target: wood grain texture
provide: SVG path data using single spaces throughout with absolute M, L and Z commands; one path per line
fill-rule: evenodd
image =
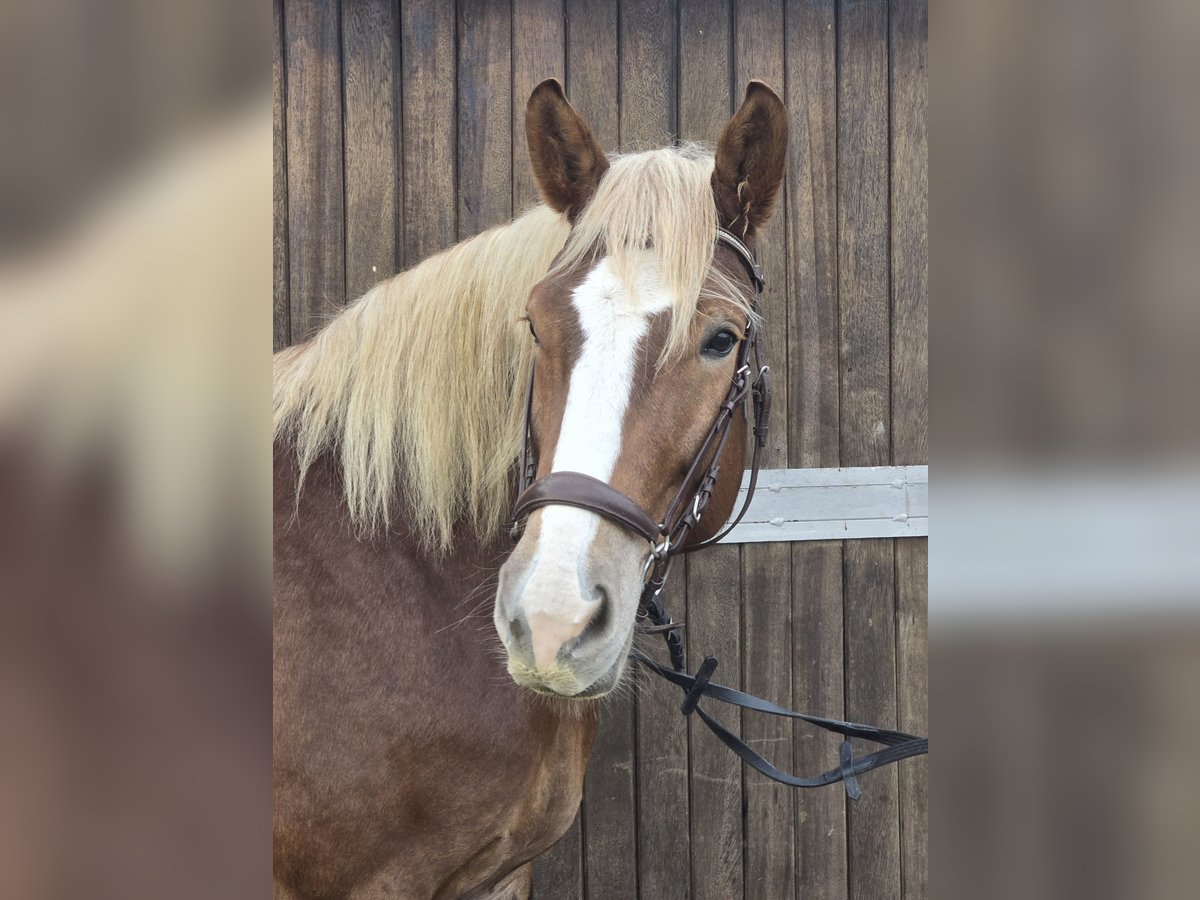
M 924 2 L 894 0 L 890 20 L 890 73 L 891 268 L 890 272 L 892 348 L 891 361 L 892 451 L 894 464 L 928 461 L 928 271 L 927 76 L 927 12 Z
M 582 805 L 581 810 L 566 833 L 549 849 L 536 858 L 533 864 L 532 900 L 558 900 L 562 898 L 581 898 L 585 896 L 582 862 Z
M 691 822 L 691 891 L 695 900 L 733 900 L 744 897 L 743 828 L 742 801 L 743 794 L 742 763 L 699 720 L 689 721 Z M 741 587 L 740 554 L 736 547 L 718 546 L 689 558 L 687 569 L 688 609 L 688 669 L 694 673 L 706 656 L 713 655 L 720 661 L 712 680 L 728 686 L 740 681 L 741 659 Z M 708 703 L 704 708 L 736 735 L 741 735 L 740 716 L 726 705 Z
M 893 540 L 869 539 L 844 542 L 845 648 L 845 711 L 848 719 L 893 728 L 897 722 L 895 641 L 896 627 Z M 897 766 L 890 766 L 862 776 L 863 796 L 849 804 L 848 827 L 849 896 L 857 899 L 900 896 L 899 820 Z M 861 754 L 877 749 L 876 745 L 864 745 L 855 751 Z
M 566 16 L 566 89 L 571 103 L 588 123 L 601 146 L 607 152 L 617 151 L 620 141 L 619 123 L 618 0 L 564 0 Z
M 345 300 L 343 215 L 341 65 L 339 4 L 329 1 L 309 4 L 288 1 L 284 7 L 287 73 L 286 110 L 289 305 L 291 309 L 291 342 L 299 342 L 314 333 Z
M 714 144 L 733 112 L 731 88 L 731 39 L 732 7 L 729 0 L 704 0 L 680 4 L 679 12 L 679 32 L 680 58 L 678 112 L 679 118 L 678 127 L 680 140 Z
M 892 333 L 892 461 L 928 459 L 928 302 L 927 45 L 928 27 L 926 3 L 909 0 L 894 0 L 890 8 L 891 261 Z M 900 728 L 915 733 L 928 734 L 928 540 L 896 541 L 895 556 L 897 623 L 897 702 Z M 899 787 L 902 893 L 908 899 L 928 896 L 928 759 L 921 758 L 899 766 Z
M 790 295 L 788 429 L 790 466 L 836 466 L 840 464 L 840 342 L 838 310 L 836 8 L 829 0 L 788 0 L 785 10 L 787 100 L 789 111 L 788 271 Z M 793 699 L 800 710 L 819 710 L 834 717 L 844 716 L 842 542 L 793 544 Z M 808 900 L 839 900 L 847 894 L 846 798 L 842 790 L 809 791 L 797 798 L 796 835 L 797 895 Z M 836 759 L 837 737 L 797 726 L 793 757 L 796 772 L 824 772 Z
M 789 146 L 787 216 L 788 295 L 790 299 L 788 404 L 786 413 L 790 467 L 836 466 L 840 464 L 840 378 L 838 280 L 837 113 L 835 5 L 825 0 L 789 0 L 786 6 L 786 76 L 789 119 Z
M 620 41 L 620 139 L 622 152 L 651 149 L 671 143 L 676 131 L 676 7 L 670 0 L 624 0 L 620 5 L 619 37 Z
M 844 716 L 843 593 L 843 541 L 803 543 L 792 547 L 794 606 L 792 639 L 794 708 L 837 718 Z M 807 790 L 797 797 L 796 834 L 797 896 L 806 900 L 840 900 L 847 895 L 846 801 L 843 789 Z M 818 729 L 796 725 L 793 758 L 795 771 L 806 776 L 832 769 L 837 760 L 838 738 Z
M 406 0 L 401 4 L 402 116 L 403 151 L 402 156 L 403 185 L 401 259 L 407 268 L 428 256 L 453 244 L 457 238 L 457 165 L 456 22 L 454 5 L 436 0 Z
M 841 462 L 845 465 L 877 465 L 889 462 L 891 442 L 889 241 L 888 30 L 887 5 L 842 1 L 838 21 L 838 104 L 839 293 L 841 338 Z M 890 540 L 847 541 L 844 551 L 845 694 L 847 718 L 891 727 L 896 721 L 895 603 L 894 548 Z M 863 777 L 863 797 L 850 805 L 848 820 L 849 897 L 874 899 L 900 896 L 899 821 L 897 774 L 893 766 Z
M 838 36 L 838 265 L 841 366 L 841 465 L 887 465 L 890 461 L 890 413 L 889 168 L 887 33 L 887 5 L 844 0 L 839 7 Z
M 929 731 L 928 700 L 929 682 L 928 641 L 928 538 L 895 541 L 895 556 L 897 607 L 897 699 L 899 728 L 910 733 L 927 735 Z M 901 763 L 898 772 L 899 785 L 902 893 L 905 898 L 924 898 L 928 896 L 928 859 L 929 837 L 928 802 L 929 758 L 922 757 Z
M 400 181 L 395 108 L 398 26 L 396 5 L 390 0 L 345 0 L 342 9 L 342 43 L 344 92 L 345 224 L 346 279 L 347 297 L 353 300 L 372 286 L 397 271 L 397 186 Z
M 273 45 L 272 68 L 273 96 L 273 161 L 272 182 L 273 204 L 273 237 L 272 242 L 273 288 L 272 319 L 273 329 L 273 350 L 277 351 L 291 343 L 291 314 L 288 291 L 287 184 L 286 121 L 286 71 L 283 0 L 273 0 Z
M 490 227 L 510 221 L 512 214 L 512 115 L 511 5 L 507 0 L 460 0 L 458 44 L 458 115 L 459 213 L 458 230 L 460 238 L 472 236 Z
M 743 689 L 789 708 L 792 704 L 792 614 L 791 549 L 787 543 L 752 544 L 742 547 L 743 641 Z M 795 896 L 795 792 L 780 786 L 751 769 L 744 768 L 745 896 L 788 899 Z M 774 214 L 760 240 L 759 251 L 767 281 L 760 304 L 766 325 L 762 342 L 765 360 L 771 367 L 773 403 L 786 410 L 790 388 L 788 342 L 790 312 L 788 299 L 786 243 L 789 187 L 786 178 Z M 734 5 L 733 62 L 735 101 L 740 99 L 749 80 L 760 79 L 785 98 L 783 6 L 780 0 L 747 0 Z M 793 725 L 786 719 L 743 713 L 743 736 L 750 746 L 785 769 L 790 767 Z M 777 421 L 764 451 L 763 466 L 786 467 L 789 436 L 785 421 Z
M 585 890 L 588 897 L 637 897 L 637 871 L 635 723 L 634 698 L 630 691 L 620 691 L 605 700 L 597 735 L 585 778 L 584 843 Z
M 643 672 L 638 672 L 637 738 L 636 753 L 637 776 L 638 874 L 639 896 L 643 898 L 689 898 L 690 859 L 689 830 L 690 818 L 688 736 L 688 721 L 679 713 L 680 691 Z M 675 582 L 669 583 L 664 593 L 664 603 L 675 615 L 682 616 L 685 608 L 685 581 L 681 565 Z M 644 650 L 665 664 L 669 662 L 662 640 L 655 636 L 639 641 Z

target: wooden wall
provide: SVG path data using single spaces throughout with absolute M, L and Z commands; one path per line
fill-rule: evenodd
M 767 349 L 775 374 L 776 410 L 767 467 L 902 465 L 927 463 L 927 349 L 926 6 L 923 1 L 609 0 L 344 0 L 275 0 L 275 346 L 310 335 L 337 306 L 397 270 L 511 215 L 536 199 L 520 124 L 528 92 L 543 77 L 557 76 L 606 149 L 627 150 L 659 146 L 678 138 L 714 141 L 751 78 L 763 79 L 784 96 L 790 112 L 791 148 L 786 194 L 765 238 Z M 744 768 L 711 734 L 678 715 L 676 690 L 646 682 L 634 697 L 609 702 L 589 773 L 584 806 L 572 830 L 536 865 L 536 898 L 925 898 L 927 845 L 926 760 L 909 761 L 862 777 L 864 797 L 851 803 L 838 786 L 797 794 Z M 725 546 L 689 558 L 669 604 L 686 616 L 692 666 L 709 653 L 721 659 L 716 678 L 798 709 L 927 733 L 926 540 L 913 538 Z M 837 739 L 800 726 L 716 712 L 769 758 L 810 775 L 835 762 Z

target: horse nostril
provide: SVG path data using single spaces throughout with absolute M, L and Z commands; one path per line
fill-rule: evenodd
M 572 645 L 572 651 L 587 642 L 593 637 L 603 634 L 608 627 L 611 611 L 608 593 L 602 586 L 596 586 L 593 591 L 593 600 L 597 605 L 596 610 L 585 628 Z
M 523 626 L 523 621 L 522 616 L 518 615 L 511 618 L 508 623 L 510 635 L 513 640 L 519 640 L 523 638 L 525 634 L 525 630 Z

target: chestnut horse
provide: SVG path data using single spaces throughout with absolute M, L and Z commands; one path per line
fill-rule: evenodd
M 275 359 L 274 874 L 276 897 L 528 897 L 532 860 L 564 834 L 576 814 L 597 721 L 596 700 L 622 681 L 632 640 L 647 551 L 646 541 L 589 510 L 550 504 L 532 512 L 514 549 L 507 526 L 524 427 L 526 385 L 536 356 L 530 418 L 539 476 L 570 470 L 604 481 L 648 510 L 659 510 L 679 490 L 735 374 L 736 351 L 751 321 L 753 289 L 738 258 L 715 239 L 719 226 L 753 244 L 772 211 L 784 171 L 787 132 L 783 104 L 769 88 L 754 81 L 711 155 L 693 146 L 608 157 L 553 80 L 538 85 L 528 102 L 526 128 L 532 166 L 544 204 L 378 285 L 306 343 L 280 352 Z M 727 444 L 710 509 L 689 540 L 704 541 L 728 517 L 740 484 L 746 429 L 742 419 Z

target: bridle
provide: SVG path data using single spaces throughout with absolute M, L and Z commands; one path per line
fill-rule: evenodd
M 718 660 L 707 656 L 694 676 L 687 673 L 681 623 L 674 623 L 660 598 L 675 557 L 717 544 L 742 520 L 755 492 L 770 414 L 770 383 L 760 340 L 759 303 L 766 280 L 754 250 L 732 233 L 720 227 L 715 239 L 732 249 L 747 271 L 755 291 L 746 332 L 738 347 L 735 374 L 725 397 L 680 486 L 660 518 L 655 518 L 637 503 L 605 482 L 580 472 L 559 471 L 536 478 L 538 460 L 533 446 L 532 409 L 535 367 L 531 367 L 526 399 L 523 445 L 519 463 L 517 499 L 513 511 L 513 540 L 518 539 L 523 521 L 535 509 L 549 505 L 568 505 L 593 512 L 645 538 L 651 545 L 643 570 L 643 587 L 636 620 L 642 633 L 663 634 L 669 651 L 670 670 L 636 650 L 631 653 L 638 662 L 682 689 L 685 695 L 681 710 L 687 716 L 694 712 L 737 756 L 769 778 L 796 787 L 814 787 L 841 781 L 854 800 L 862 793 L 855 776 L 874 768 L 927 752 L 928 739 L 894 731 L 800 714 L 736 690 L 710 682 Z M 800 778 L 778 770 L 698 706 L 702 696 L 748 709 L 801 720 L 846 737 L 857 737 L 885 744 L 887 749 L 856 759 L 847 740 L 841 744 L 838 767 L 813 778 Z M 708 506 L 720 474 L 720 463 L 739 407 L 747 407 L 754 439 L 747 490 L 738 512 L 720 532 L 705 540 L 689 543 L 689 536 Z

